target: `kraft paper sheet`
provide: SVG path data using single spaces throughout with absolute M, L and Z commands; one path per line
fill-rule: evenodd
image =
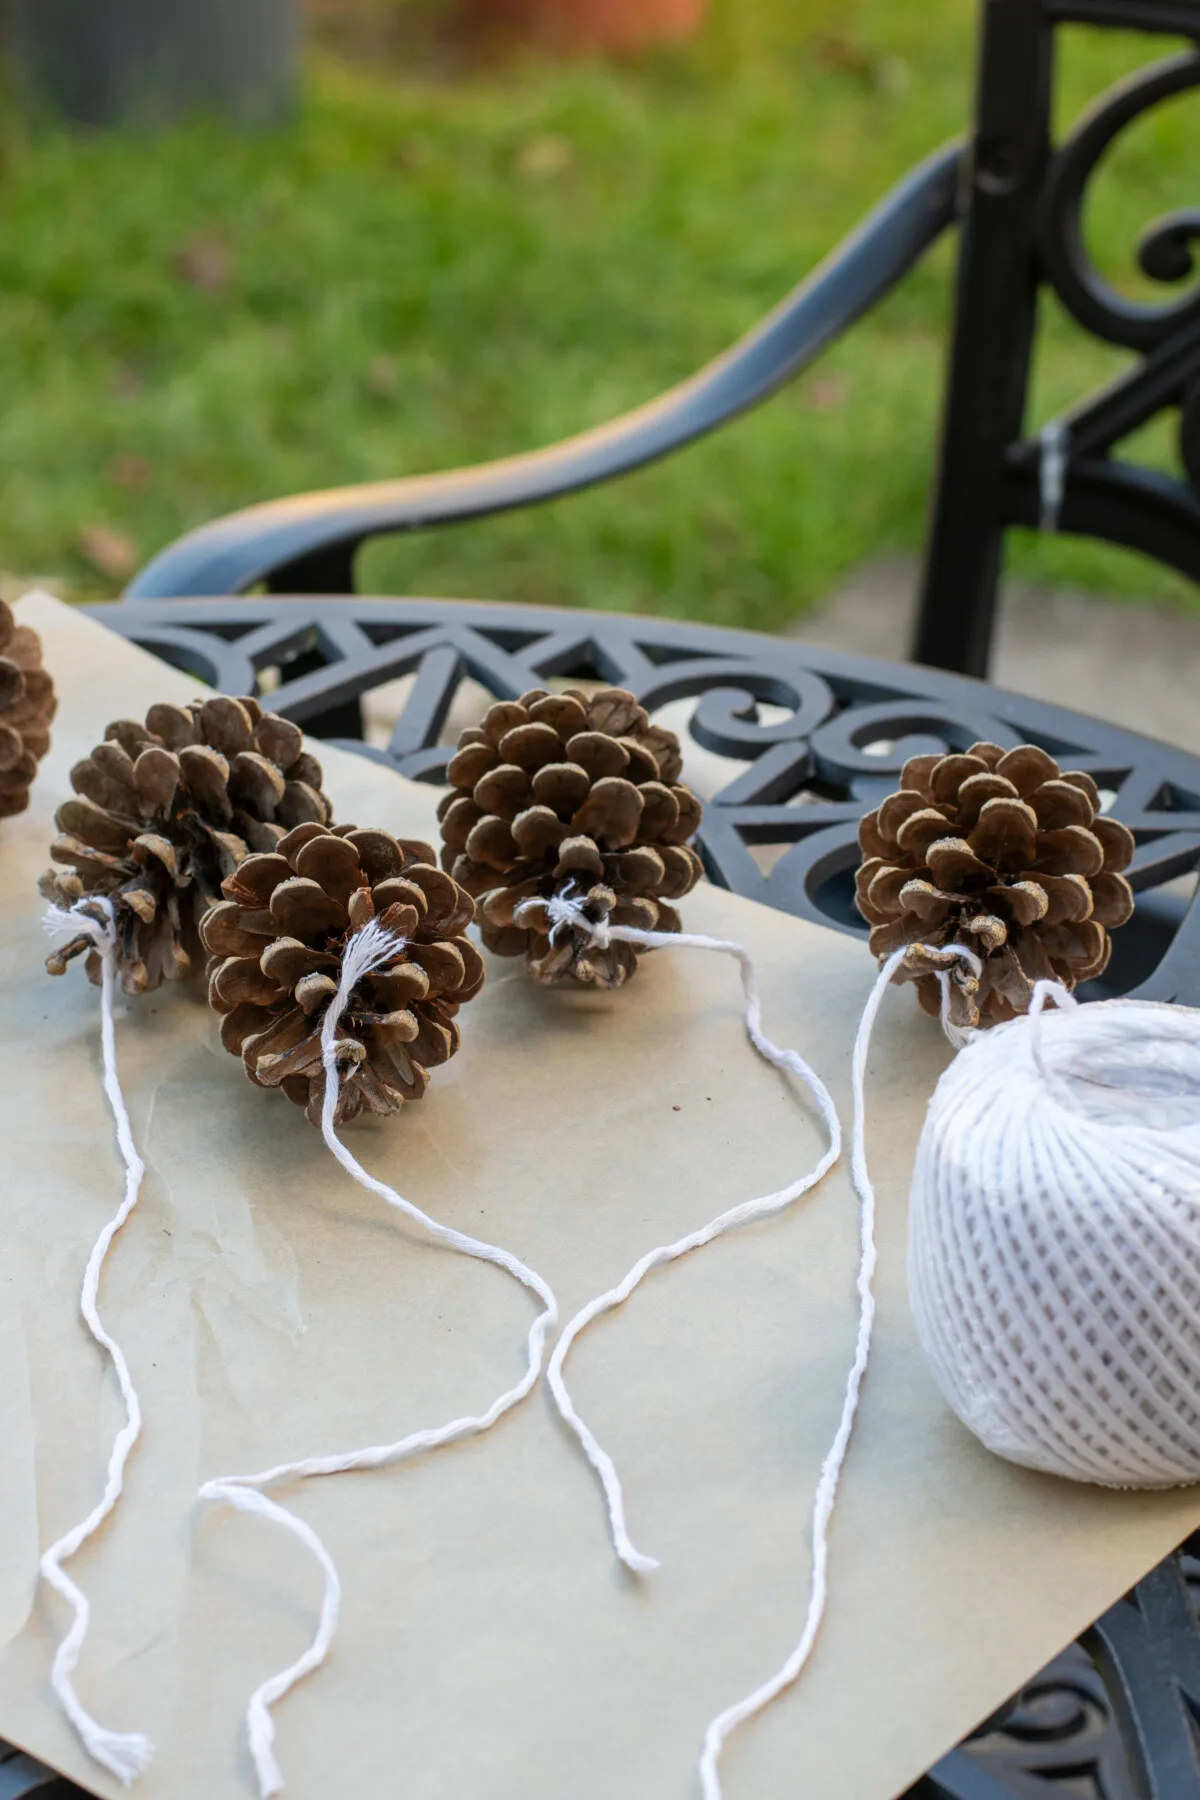
M 625 1309 L 583 1337 L 568 1367 L 578 1405 L 622 1470 L 634 1540 L 664 1561 L 660 1574 L 635 1583 L 614 1565 L 597 1483 L 542 1392 L 488 1436 L 388 1471 L 313 1481 L 279 1494 L 318 1530 L 340 1567 L 346 1599 L 331 1662 L 278 1709 L 278 1748 L 292 1800 L 366 1794 L 435 1800 L 694 1800 L 700 1736 L 710 1716 L 773 1672 L 798 1639 L 809 1579 L 807 1520 L 818 1467 L 836 1423 L 855 1326 L 856 1202 L 844 1166 L 782 1218 L 741 1232 L 651 1277 Z M 138 1790 L 149 1800 L 240 1800 L 254 1791 L 240 1717 L 250 1691 L 309 1643 L 321 1584 L 308 1553 L 273 1526 L 194 1501 L 202 1479 L 382 1440 L 483 1407 L 518 1375 L 533 1301 L 502 1272 L 429 1247 L 340 1170 L 297 1108 L 248 1084 L 197 994 L 171 989 L 127 1005 L 116 1021 L 121 1074 L 148 1171 L 141 1205 L 110 1258 L 101 1304 L 139 1383 L 147 1423 L 116 1518 L 70 1566 L 94 1607 L 78 1683 L 86 1705 L 110 1727 L 148 1731 L 159 1752 Z M 889 1800 L 1200 1522 L 1197 1491 L 1137 1496 L 1084 1489 L 993 1461 L 946 1412 L 916 1345 L 905 1302 L 905 1202 L 915 1137 L 947 1048 L 906 991 L 886 1000 L 869 1077 L 870 1147 L 880 1200 L 879 1331 L 832 1535 L 831 1608 L 811 1667 L 791 1693 L 731 1742 L 722 1767 L 728 1800 Z M 649 956 L 633 985 L 612 995 L 532 990 L 513 964 L 492 962 L 484 995 L 463 1011 L 463 1051 L 400 1118 L 350 1129 L 355 1154 L 429 1212 L 515 1249 L 554 1285 L 564 1319 L 650 1247 L 809 1168 L 823 1147 L 818 1117 L 800 1092 L 747 1047 L 736 968 L 726 959 L 685 950 Z M 64 1613 L 35 1583 L 37 1552 L 94 1504 L 119 1412 L 113 1377 L 76 1316 L 82 1264 L 121 1193 L 122 1172 L 100 1083 L 98 995 L 79 970 L 49 979 L 36 885 L 70 769 L 115 718 L 196 694 L 195 682 L 41 596 L 19 609 L 43 634 L 62 705 L 28 815 L 2 824 L 4 1250 L 0 1270 L 0 1732 L 106 1797 L 123 1791 L 86 1759 L 50 1697 L 46 1676 Z M 687 928 L 741 938 L 759 961 L 767 1031 L 807 1056 L 830 1083 L 849 1128 L 849 1045 L 875 970 L 862 945 L 705 886 L 684 902 Z M 355 756 L 318 747 L 338 818 L 433 838 L 436 794 Z

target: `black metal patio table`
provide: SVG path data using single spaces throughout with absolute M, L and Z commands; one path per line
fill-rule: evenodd
M 445 726 L 459 688 L 470 679 L 496 698 L 514 698 L 533 686 L 591 678 L 628 686 L 648 708 L 695 700 L 688 728 L 698 744 L 730 761 L 730 779 L 709 798 L 697 843 L 712 881 L 832 929 L 866 935 L 852 907 L 857 820 L 892 784 L 906 756 L 987 739 L 1006 745 L 1030 740 L 1094 776 L 1112 814 L 1131 828 L 1138 846 L 1130 875 L 1138 900 L 1133 920 L 1116 936 L 1113 963 L 1091 997 L 1122 993 L 1200 1005 L 1200 904 L 1181 892 L 1200 863 L 1200 758 L 1091 718 L 941 671 L 850 656 L 786 639 L 642 618 L 483 603 L 273 596 L 117 603 L 89 609 L 107 627 L 228 693 L 270 691 L 270 704 L 314 735 L 376 759 L 417 780 L 439 783 L 450 751 Z M 1200 1711 L 1200 1538 L 1164 1562 L 962 1746 L 948 1753 L 905 1800 L 1200 1800 L 1196 1721 Z M 61 1800 L 80 1791 L 14 1753 L 0 1764 L 0 1800 Z M 386 747 L 363 740 L 363 703 L 374 690 L 403 676 L 412 677 Z M 987 1631 L 987 1595 L 980 1588 L 979 1629 Z

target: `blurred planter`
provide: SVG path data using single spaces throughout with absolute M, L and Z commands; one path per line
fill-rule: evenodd
M 601 50 L 632 54 L 658 43 L 682 41 L 697 32 L 706 11 L 707 0 L 472 0 L 471 13 L 480 26 L 519 36 L 562 54 Z
M 6 36 L 14 77 L 25 101 L 80 124 L 169 123 L 194 112 L 216 114 L 239 124 L 266 124 L 286 114 L 294 101 L 298 19 L 295 0 L 5 0 Z

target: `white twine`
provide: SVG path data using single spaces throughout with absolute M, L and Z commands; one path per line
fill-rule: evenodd
M 863 1011 L 852 1052 L 853 1120 L 851 1154 L 852 1177 L 859 1200 L 860 1257 L 857 1278 L 859 1313 L 854 1355 L 847 1378 L 839 1424 L 821 1469 L 814 1498 L 811 1529 L 812 1565 L 809 1603 L 799 1643 L 779 1670 L 752 1693 L 717 1716 L 707 1728 L 700 1768 L 704 1800 L 722 1800 L 717 1762 L 723 1744 L 731 1731 L 764 1708 L 797 1679 L 811 1656 L 826 1608 L 828 1593 L 828 1534 L 870 1354 L 876 1308 L 872 1285 L 877 1262 L 875 1235 L 876 1199 L 866 1159 L 864 1085 L 871 1033 L 882 999 L 906 953 L 902 948 L 885 961 Z M 941 971 L 943 1026 L 952 1034 L 948 1014 L 950 974 Z M 980 961 L 969 949 L 952 947 L 978 976 Z
M 573 1341 L 595 1319 L 623 1303 L 650 1270 L 689 1253 L 743 1223 L 779 1213 L 818 1183 L 841 1154 L 841 1127 L 834 1103 L 823 1083 L 794 1049 L 778 1049 L 761 1030 L 761 1006 L 753 960 L 743 944 L 699 934 L 651 932 L 587 919 L 582 900 L 568 891 L 544 903 L 552 921 L 552 935 L 565 928 L 584 932 L 601 948 L 614 939 L 647 948 L 689 947 L 720 952 L 738 960 L 744 993 L 746 1030 L 754 1047 L 765 1060 L 798 1076 L 814 1095 L 829 1134 L 829 1147 L 811 1171 L 779 1191 L 740 1203 L 690 1234 L 645 1253 L 617 1286 L 585 1305 L 565 1327 L 551 1357 L 546 1377 L 561 1415 L 574 1432 L 600 1480 L 607 1502 L 613 1545 L 621 1561 L 636 1574 L 657 1569 L 657 1561 L 636 1549 L 627 1532 L 623 1494 L 615 1464 L 575 1409 L 562 1372 Z M 813 1568 L 809 1604 L 801 1640 L 782 1668 L 747 1697 L 721 1712 L 707 1727 L 699 1767 L 705 1800 L 721 1800 L 718 1760 L 729 1733 L 762 1710 L 797 1678 L 809 1656 L 824 1612 L 827 1586 L 827 1536 L 868 1354 L 873 1308 L 870 1284 L 875 1262 L 872 1195 L 859 1188 L 863 1200 L 858 1285 L 860 1312 L 856 1352 L 837 1433 L 822 1466 L 811 1517 Z M 519 924 L 522 908 L 513 915 Z
M 70 909 L 51 908 L 44 917 L 45 929 L 57 935 L 67 931 L 89 935 L 102 962 L 101 1031 L 104 1088 L 114 1119 L 117 1139 L 126 1170 L 124 1201 L 103 1229 L 87 1260 L 79 1310 L 94 1340 L 107 1352 L 115 1371 L 127 1420 L 113 1441 L 102 1498 L 87 1516 L 41 1555 L 40 1574 L 67 1602 L 73 1611 L 72 1623 L 59 1644 L 51 1668 L 50 1685 L 89 1755 L 127 1786 L 146 1769 L 153 1755 L 153 1744 L 144 1734 L 116 1732 L 100 1724 L 81 1706 L 71 1678 L 78 1664 L 90 1621 L 90 1604 L 85 1594 L 65 1573 L 61 1564 L 75 1554 L 113 1511 L 122 1493 L 126 1462 L 140 1435 L 142 1419 L 138 1395 L 122 1350 L 103 1325 L 98 1308 L 99 1283 L 109 1247 L 137 1205 L 144 1168 L 135 1141 L 116 1066 L 114 1017 L 116 934 L 114 906 L 106 897 L 97 896 L 76 902 Z
M 945 1071 L 931 1100 L 914 1167 L 909 1213 L 909 1295 L 918 1336 L 946 1401 L 987 1448 L 1013 1462 L 1079 1481 L 1129 1488 L 1170 1487 L 1200 1480 L 1200 1012 L 1185 1007 L 1117 999 L 1081 1007 L 1056 984 L 1038 982 L 1028 1014 L 980 1035 Z
M 372 970 L 393 959 L 405 941 L 373 921 L 351 938 L 344 957 L 338 991 L 326 1011 L 320 1036 L 326 1080 L 321 1125 L 327 1147 L 355 1180 L 413 1221 L 435 1242 L 457 1252 L 502 1267 L 544 1303 L 527 1336 L 527 1370 L 519 1382 L 497 1397 L 483 1413 L 459 1418 L 444 1425 L 415 1432 L 394 1443 L 282 1464 L 256 1474 L 224 1476 L 210 1481 L 199 1490 L 202 1499 L 227 1501 L 240 1509 L 272 1518 L 308 1546 L 324 1571 L 325 1583 L 319 1628 L 308 1650 L 295 1663 L 260 1685 L 249 1702 L 246 1717 L 249 1745 L 263 1800 L 283 1788 L 283 1777 L 273 1751 L 275 1728 L 270 1708 L 325 1659 L 335 1631 L 340 1601 L 340 1582 L 332 1559 L 311 1528 L 275 1502 L 267 1500 L 262 1490 L 294 1480 L 396 1464 L 422 1452 L 485 1432 L 529 1395 L 540 1376 L 546 1340 L 558 1317 L 556 1297 L 542 1277 L 507 1250 L 440 1223 L 365 1170 L 338 1137 L 333 1126 L 340 1084 L 337 1029 L 356 983 Z
M 249 1699 L 245 1716 L 248 1741 L 262 1796 L 271 1796 L 285 1787 L 283 1775 L 274 1752 L 275 1726 L 270 1710 L 290 1689 L 324 1662 L 336 1631 L 341 1605 L 341 1585 L 335 1563 L 319 1537 L 307 1523 L 254 1487 L 252 1476 L 213 1479 L 198 1490 L 202 1499 L 225 1502 L 240 1511 L 266 1518 L 286 1530 L 308 1548 L 324 1573 L 324 1586 L 318 1628 L 308 1649 L 284 1670 L 262 1682 Z

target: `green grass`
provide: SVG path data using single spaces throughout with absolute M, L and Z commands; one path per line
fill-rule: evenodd
M 449 81 L 312 57 L 301 114 L 286 130 L 238 140 L 200 123 L 158 138 L 75 136 L 5 119 L 0 144 L 0 569 L 54 576 L 73 594 L 112 591 L 121 543 L 96 550 L 96 528 L 123 535 L 142 559 L 190 526 L 248 502 L 307 488 L 451 466 L 543 444 L 641 402 L 691 371 L 755 322 L 915 160 L 964 125 L 970 80 L 973 10 L 959 0 L 715 0 L 710 25 L 696 44 L 638 65 L 519 66 Z M 632 479 L 523 515 L 382 543 L 365 554 L 359 583 L 370 590 L 498 597 L 655 612 L 773 629 L 793 618 L 861 558 L 921 541 L 942 368 L 951 258 L 948 244 L 803 379 L 731 429 Z M 1169 105 L 1130 134 L 1101 181 L 1091 226 L 1097 258 L 1131 290 L 1130 247 L 1150 216 L 1189 201 L 1199 135 L 1185 105 Z M 1172 577 L 1096 545 L 1015 542 L 1009 564 L 1028 574 L 1135 594 L 1175 592 Z M 1035 419 L 1104 380 L 1122 360 L 1051 315 L 1038 360 Z M 1093 32 L 1069 41 L 1060 80 L 1064 118 L 1113 77 L 1169 44 Z M 1170 461 L 1172 444 L 1162 428 L 1145 453 Z

